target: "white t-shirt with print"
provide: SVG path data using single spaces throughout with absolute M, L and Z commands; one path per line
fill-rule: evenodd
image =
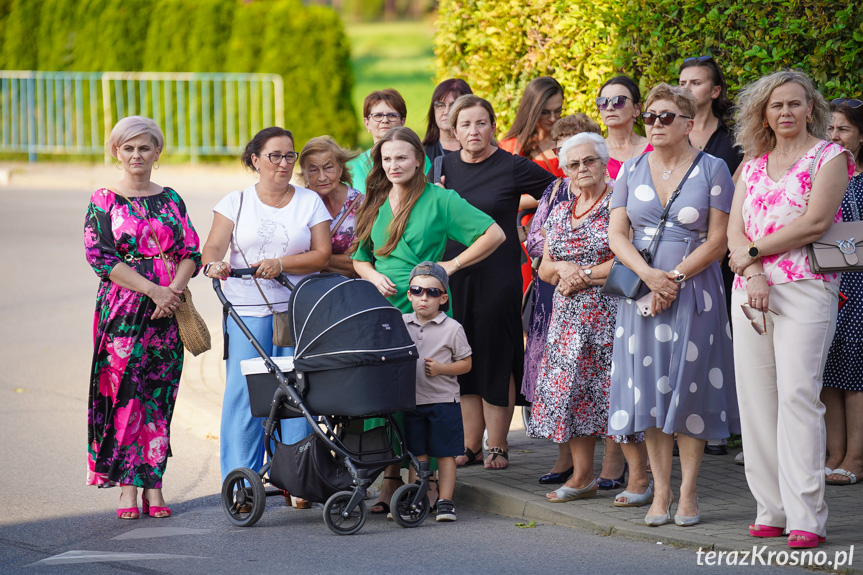
M 264 204 L 257 195 L 255 184 L 243 190 L 232 192 L 220 200 L 213 210 L 235 223 L 229 250 L 229 262 L 232 269 L 249 267 L 237 248 L 241 248 L 249 264 L 265 259 L 300 254 L 310 250 L 311 236 L 311 226 L 333 219 L 318 194 L 311 190 L 295 186 L 294 196 L 287 205 L 277 208 Z M 264 317 L 271 314 L 252 279 L 230 278 L 222 284 L 225 295 L 242 316 Z M 256 281 L 276 311 L 286 311 L 290 291 L 274 280 L 260 278 Z M 292 283 L 298 283 L 305 275 L 286 274 Z M 242 197 L 242 212 L 239 211 Z M 240 222 L 236 221 L 240 212 Z

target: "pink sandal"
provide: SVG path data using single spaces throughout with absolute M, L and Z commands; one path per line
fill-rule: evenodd
M 826 538 L 813 533 L 800 530 L 792 530 L 789 535 L 788 542 L 788 546 L 791 548 L 816 548 L 821 543 L 825 542 Z
M 117 516 L 119 519 L 130 520 L 135 520 L 140 518 L 140 512 L 137 506 L 130 508 L 117 508 Z M 135 514 L 129 517 L 123 517 L 124 514 Z
M 147 514 L 151 517 L 156 518 L 167 518 L 171 516 L 171 509 L 168 507 L 150 506 L 147 500 L 145 495 L 142 494 L 142 509 L 143 513 Z M 167 515 L 156 515 L 158 514 L 167 512 Z
M 778 537 L 782 536 L 785 528 L 769 526 L 759 524 L 749 525 L 749 532 L 752 537 Z

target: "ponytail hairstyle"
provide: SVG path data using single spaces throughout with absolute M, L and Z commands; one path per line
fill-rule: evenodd
M 423 169 L 425 153 L 420 140 L 416 133 L 405 127 L 390 128 L 371 150 L 372 167 L 367 177 L 365 199 L 356 214 L 356 234 L 350 250 L 352 254 L 360 245 L 371 241 L 371 231 L 383 204 L 387 199 L 393 186 L 387 177 L 382 164 L 382 148 L 385 143 L 400 141 L 407 142 L 411 145 L 418 165 L 413 177 L 405 186 L 407 193 L 403 198 L 399 213 L 395 215 L 387 230 L 388 238 L 384 245 L 374 251 L 375 257 L 387 257 L 392 253 L 401 239 L 413 208 L 424 190 L 427 182 Z

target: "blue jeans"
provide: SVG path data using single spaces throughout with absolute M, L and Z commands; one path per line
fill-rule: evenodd
M 220 440 L 220 460 L 222 480 L 234 469 L 244 467 L 257 471 L 263 464 L 265 451 L 263 422 L 265 418 L 252 417 L 245 376 L 241 374 L 240 361 L 260 356 L 230 316 L 227 321 L 227 329 L 229 340 L 229 357 L 226 363 L 226 383 L 222 410 Z M 243 316 L 242 320 L 261 344 L 273 357 L 294 355 L 294 348 L 279 347 L 272 344 L 272 316 L 260 317 Z M 283 442 L 289 444 L 297 442 L 313 432 L 312 428 L 304 418 L 282 420 L 281 425 L 281 437 Z

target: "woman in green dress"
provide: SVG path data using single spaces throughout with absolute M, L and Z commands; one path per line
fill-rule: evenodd
M 366 182 L 366 199 L 357 214 L 356 237 L 352 246 L 354 267 L 359 276 L 373 283 L 392 304 L 408 314 L 412 309 L 407 297 L 410 271 L 421 261 L 436 261 L 451 275 L 486 258 L 506 239 L 504 233 L 492 218 L 472 206 L 456 192 L 428 183 L 422 169 L 426 157 L 419 137 L 411 129 L 400 127 L 388 130 L 371 150 L 372 167 Z M 388 509 L 387 503 L 400 483 L 398 466 L 385 470 L 385 478 L 378 503 L 370 509 L 372 513 L 385 513 Z M 468 247 L 451 260 L 441 261 L 449 238 Z

